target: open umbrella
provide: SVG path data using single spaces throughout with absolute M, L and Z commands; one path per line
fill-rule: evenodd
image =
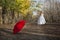
M 22 30 L 22 29 L 24 26 L 26 22 L 25 20 L 20 20 L 20 21 L 16 23 L 13 30 L 13 34 L 15 34 Z

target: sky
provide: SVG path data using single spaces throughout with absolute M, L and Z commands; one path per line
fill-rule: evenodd
M 33 1 L 39 1 L 44 2 L 46 0 L 30 0 Z M 60 2 L 60 0 L 54 0 L 56 2 Z M 52 1 L 52 0 L 51 0 L 51 1 Z

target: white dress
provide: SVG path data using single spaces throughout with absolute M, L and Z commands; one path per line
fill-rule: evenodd
M 44 16 L 44 14 L 41 14 L 41 15 L 38 20 L 38 24 L 40 24 L 41 25 L 46 23 Z

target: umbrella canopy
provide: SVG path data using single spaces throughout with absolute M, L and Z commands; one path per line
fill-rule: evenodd
M 13 30 L 13 34 L 15 34 L 22 30 L 22 29 L 24 26 L 26 22 L 25 20 L 20 20 L 20 21 L 16 23 Z

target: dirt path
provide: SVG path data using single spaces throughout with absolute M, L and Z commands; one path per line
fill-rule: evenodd
M 60 40 L 60 25 L 39 25 L 39 26 L 34 24 L 32 25 L 28 25 L 23 28 L 23 30 L 15 35 L 12 33 L 12 29 L 13 27 L 9 25 L 1 26 L 3 25 L 0 26 L 1 27 L 0 30 L 0 40 Z M 8 27 L 9 26 L 9 29 Z
M 11 33 L 13 32 L 5 30 L 0 30 L 0 40 L 60 40 L 60 37 L 53 37 L 42 35 L 38 35 L 27 33 L 23 33 L 23 32 L 15 34 L 15 35 Z

